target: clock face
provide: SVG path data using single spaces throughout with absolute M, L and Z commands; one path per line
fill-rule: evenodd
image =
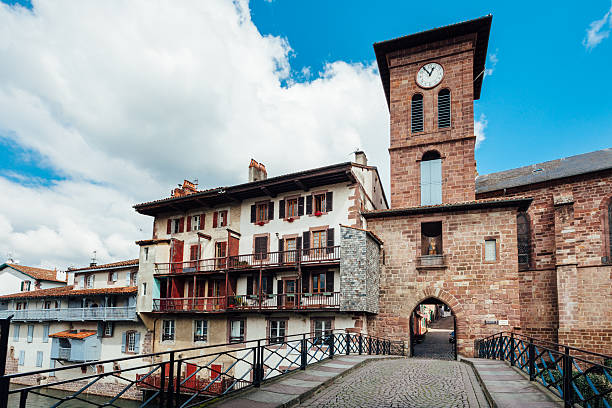
M 416 80 L 417 84 L 423 88 L 432 88 L 439 84 L 442 80 L 444 73 L 443 67 L 440 64 L 431 62 L 433 63 L 428 63 L 421 67 L 417 74 Z

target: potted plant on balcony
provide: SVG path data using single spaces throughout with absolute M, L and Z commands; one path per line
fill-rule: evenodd
M 291 223 L 295 220 L 294 219 L 293 217 L 289 217 L 288 219 L 287 217 L 287 221 L 290 223 Z
M 258 226 L 262 226 L 266 224 L 265 223 L 264 221 L 260 221 L 256 223 Z
M 318 217 L 322 215 L 323 213 L 320 211 L 316 211 L 315 210 L 314 215 Z

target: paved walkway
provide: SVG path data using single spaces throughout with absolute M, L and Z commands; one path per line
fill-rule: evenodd
M 454 317 L 447 317 L 434 321 L 426 334 L 423 342 L 414 346 L 414 356 L 421 358 L 430 358 L 448 360 L 455 360 L 453 344 L 448 342 L 450 333 L 453 331 Z
M 413 407 L 489 407 L 489 406 L 471 367 L 463 362 L 412 358 L 402 358 L 400 359 L 371 361 L 329 385 L 302 402 L 299 407 Z
M 564 406 L 559 400 L 553 400 L 548 393 L 544 393 L 540 388 L 512 368 L 505 362 L 496 360 L 480 359 L 463 359 L 472 363 L 483 383 L 490 397 L 493 401 L 495 407 L 504 408 L 517 408 L 521 407 L 546 408 L 556 408 Z

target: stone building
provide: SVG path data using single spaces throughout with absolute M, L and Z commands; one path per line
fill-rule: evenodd
M 612 351 L 612 311 L 610 251 L 611 184 L 612 154 L 607 150 L 494 174 L 476 177 L 473 101 L 479 99 L 483 83 L 488 40 L 492 17 L 486 17 L 373 44 L 390 113 L 391 209 L 364 212 L 368 227 L 385 243 L 380 282 L 379 313 L 368 320 L 369 330 L 378 335 L 411 341 L 410 316 L 422 302 L 433 299 L 449 305 L 455 317 L 458 352 L 465 355 L 473 354 L 474 340 L 504 330 L 513 330 L 537 337 L 608 353 Z

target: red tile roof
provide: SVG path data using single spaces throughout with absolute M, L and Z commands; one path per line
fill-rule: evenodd
M 83 339 L 97 334 L 97 332 L 95 331 L 84 331 L 76 332 L 73 330 L 66 330 L 68 331 L 64 331 L 52 334 L 49 334 L 49 337 L 64 338 Z
M 35 279 L 40 280 L 58 282 L 66 282 L 65 280 L 61 280 L 57 279 L 57 272 L 54 270 L 45 269 L 9 263 L 4 263 L 0 268 L 1 270 L 3 266 L 7 266 L 11 268 L 21 272 Z
M 0 296 L 0 299 L 10 299 L 33 298 L 42 298 L 49 297 L 53 298 L 58 297 L 72 297 L 90 295 L 119 294 L 133 294 L 137 293 L 137 286 L 121 287 L 114 287 L 91 289 L 87 289 L 73 290 L 74 286 L 69 286 L 22 292 Z
M 97 269 L 114 268 L 125 266 L 135 266 L 139 264 L 139 259 L 130 259 L 132 260 L 128 260 L 111 263 L 105 264 L 86 267 L 73 269 L 69 270 L 73 272 L 76 271 L 81 271 Z

